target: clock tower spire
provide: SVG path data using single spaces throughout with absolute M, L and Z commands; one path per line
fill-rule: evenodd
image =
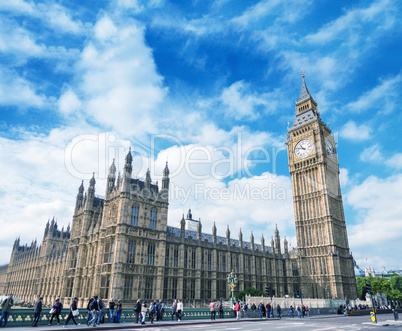
M 296 116 L 294 124 L 288 130 L 287 142 L 289 167 L 292 183 L 298 253 L 299 273 L 303 297 L 318 298 L 325 298 L 325 287 L 330 287 L 330 297 L 354 299 L 357 297 L 356 286 L 352 256 L 350 254 L 339 180 L 339 167 L 335 142 L 330 128 L 326 126 L 321 119 L 318 111 L 317 104 L 309 92 L 305 79 L 304 71 L 302 71 L 302 87 L 300 95 L 296 103 Z

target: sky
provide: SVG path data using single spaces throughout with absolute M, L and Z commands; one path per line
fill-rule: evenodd
M 282 240 L 286 237 L 292 247 L 296 246 L 292 192 L 286 149 L 286 135 L 295 118 L 295 102 L 301 90 L 301 71 L 303 67 L 308 88 L 317 103 L 322 120 L 330 126 L 336 140 L 344 207 L 350 248 L 357 263 L 363 269 L 370 266 L 379 271 L 402 268 L 398 254 L 402 237 L 402 150 L 400 142 L 402 92 L 402 4 L 399 0 L 334 1 L 290 0 L 286 1 L 198 0 L 175 1 L 161 0 L 37 1 L 9 0 L 0 2 L 0 202 L 0 264 L 8 263 L 15 238 L 21 236 L 21 243 L 41 242 L 46 222 L 54 217 L 65 229 L 72 219 L 78 187 L 83 179 L 85 188 L 95 173 L 97 195 L 104 196 L 108 169 L 114 158 L 118 169 L 122 170 L 125 156 L 131 146 L 133 153 L 133 176 L 143 178 L 149 167 L 153 181 L 161 183 L 163 167 L 168 161 L 171 181 L 168 224 L 174 227 L 190 207 L 194 219 L 201 219 L 203 232 L 211 233 L 215 221 L 218 235 L 224 236 L 228 225 L 232 236 L 237 239 L 240 231 L 248 242 L 252 232 L 258 244 L 263 237 L 268 245 L 277 225 Z

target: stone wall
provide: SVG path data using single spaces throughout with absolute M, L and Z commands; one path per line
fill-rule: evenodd
M 268 297 L 256 297 L 246 296 L 245 301 L 251 306 L 253 302 L 257 307 L 260 302 L 263 302 L 265 306 L 265 304 L 273 302 L 275 309 L 278 303 L 282 308 L 288 308 L 291 306 L 295 307 L 302 304 L 306 305 L 310 308 L 333 308 L 337 309 L 341 305 L 346 305 L 346 300 L 321 299 L 317 299 L 303 298 L 302 300 L 297 298 L 281 298 L 277 297 L 272 299 Z M 356 299 L 358 300 L 349 300 L 349 305 L 353 306 L 361 304 L 364 305 L 368 305 L 371 307 L 371 301 L 363 301 Z
M 4 287 L 5 287 L 6 278 L 8 266 L 8 264 L 6 265 L 0 266 L 0 295 L 6 295 Z

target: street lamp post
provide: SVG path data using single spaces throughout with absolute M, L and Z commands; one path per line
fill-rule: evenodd
M 233 305 L 235 301 L 234 296 L 234 290 L 238 283 L 238 280 L 233 270 L 232 271 L 228 276 L 227 278 L 228 284 L 231 290 L 232 304 Z

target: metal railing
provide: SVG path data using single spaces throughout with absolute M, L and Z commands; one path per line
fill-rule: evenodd
M 34 313 L 32 308 L 18 308 L 16 309 L 11 309 L 8 319 L 7 326 L 26 326 L 31 325 L 34 319 Z M 211 317 L 209 308 L 186 308 L 185 306 L 183 320 L 208 319 Z M 135 322 L 135 314 L 131 308 L 126 309 L 123 309 L 120 320 L 120 323 L 129 322 Z M 42 310 L 38 325 L 47 325 L 50 321 L 52 315 L 48 313 L 51 309 L 47 308 Z M 77 322 L 82 324 L 86 323 L 88 313 L 87 309 L 79 308 L 79 314 L 76 318 Z M 67 318 L 69 313 L 69 309 L 63 309 L 59 316 L 60 320 L 60 324 L 63 324 Z M 164 321 L 172 319 L 171 309 L 168 308 L 164 310 L 163 319 Z M 231 309 L 224 309 L 224 318 L 228 318 L 233 317 Z M 109 323 L 108 310 L 107 308 L 103 313 L 105 323 Z M 53 320 L 52 324 L 57 324 L 57 319 L 56 316 Z M 219 319 L 219 312 L 216 310 L 216 319 Z M 69 324 L 73 323 L 71 320 Z M 148 320 L 148 315 L 146 319 Z

